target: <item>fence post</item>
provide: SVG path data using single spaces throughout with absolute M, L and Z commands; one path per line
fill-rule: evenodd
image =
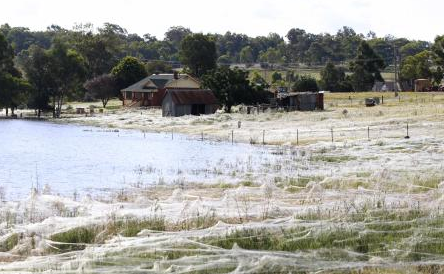
M 383 99 L 381 101 L 383 106 L 384 102 L 384 97 L 383 94 L 381 99 Z
M 174 131 L 172 128 L 171 133 L 171 138 L 173 141 L 174 137 Z
M 204 139 L 204 135 L 202 130 L 201 135 L 201 141 L 205 140 Z
M 407 136 L 406 134 L 405 139 L 409 139 L 410 138 L 409 133 L 409 126 L 408 122 L 406 126 L 406 130 Z
M 370 141 L 370 130 L 369 125 L 367 129 L 368 141 Z
M 332 144 L 334 142 L 333 129 L 332 127 L 331 129 L 331 138 Z
M 232 130 L 231 133 L 231 143 L 234 144 L 234 130 Z
M 297 128 L 297 147 L 299 144 L 299 133 Z
M 263 130 L 263 134 L 262 138 L 263 136 L 262 140 L 262 144 L 265 145 L 265 130 Z

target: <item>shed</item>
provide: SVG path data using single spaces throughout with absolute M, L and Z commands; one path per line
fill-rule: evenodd
M 324 110 L 324 94 L 320 92 L 290 92 L 292 93 L 282 94 L 277 97 L 277 101 L 279 106 L 288 108 L 288 110 L 310 111 L 317 110 Z
M 167 89 L 162 101 L 162 116 L 171 116 L 175 117 L 187 115 L 193 115 L 212 114 L 216 112 L 219 107 L 218 102 L 214 94 L 211 90 L 197 89 Z
M 416 79 L 414 82 L 415 92 L 423 92 L 428 91 L 428 90 L 431 86 L 430 80 L 428 79 Z

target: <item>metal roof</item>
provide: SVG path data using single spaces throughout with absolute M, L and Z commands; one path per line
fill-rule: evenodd
M 159 89 L 160 89 L 164 88 L 167 83 L 173 80 L 174 80 L 174 74 L 154 74 L 152 75 L 147 77 L 130 86 L 126 88 L 121 90 L 121 91 L 126 92 L 126 91 L 137 92 L 156 92 L 158 88 Z M 178 75 L 179 79 L 184 78 L 189 76 L 185 74 L 180 74 Z M 155 87 L 146 86 L 150 83 L 154 83 Z
M 175 104 L 180 105 L 202 104 L 209 105 L 213 105 L 218 104 L 217 99 L 214 94 L 211 90 L 197 89 L 168 89 L 166 92 L 165 97 L 167 94 L 171 94 L 172 99 Z

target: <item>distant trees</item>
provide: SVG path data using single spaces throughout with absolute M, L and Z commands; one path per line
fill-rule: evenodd
M 362 40 L 357 50 L 357 55 L 353 62 L 351 62 L 350 66 L 350 70 L 352 74 L 350 78 L 354 91 L 367 91 L 371 90 L 376 80 L 377 81 L 383 81 L 381 74 L 381 70 L 385 68 L 385 64 L 383 59 L 378 55 L 374 51 L 367 42 L 363 41 Z
M 208 36 L 198 33 L 196 34 L 192 34 L 187 36 L 182 40 L 179 54 L 181 62 L 187 67 L 194 76 L 200 77 L 209 71 L 216 67 L 216 62 L 217 56 L 215 42 Z
M 232 106 L 239 104 L 250 104 L 268 102 L 269 92 L 264 90 L 262 86 L 252 84 L 248 79 L 248 72 L 236 68 L 232 69 L 224 66 L 211 71 L 202 77 L 202 84 L 204 88 L 209 88 L 214 92 L 220 103 L 222 103 L 226 112 L 230 113 Z
M 120 61 L 112 70 L 111 73 L 115 78 L 117 84 L 118 90 L 125 88 L 139 81 L 148 75 L 145 66 L 141 61 L 134 57 L 127 56 Z
M 283 80 L 282 75 L 282 74 L 277 71 L 273 72 L 271 76 L 272 79 L 272 83 L 277 83 L 275 82 L 281 81 Z
M 348 92 L 353 91 L 353 87 L 351 86 L 350 79 L 347 77 L 343 68 L 336 67 L 332 62 L 328 62 L 326 66 L 321 70 L 320 74 L 321 78 L 319 83 L 321 89 L 334 92 Z
M 250 37 L 244 34 L 228 32 L 224 34 L 195 34 L 188 28 L 181 26 L 170 27 L 164 37 L 159 39 L 148 33 L 142 36 L 127 31 L 124 27 L 106 22 L 102 27 L 95 28 L 90 24 L 80 24 L 71 29 L 65 29 L 56 25 L 51 25 L 44 31 L 33 31 L 25 27 L 12 27 L 6 24 L 0 26 L 0 33 L 3 37 L 0 41 L 0 78 L 0 107 L 14 110 L 21 103 L 37 110 L 39 116 L 43 110 L 54 109 L 54 116 L 59 116 L 61 106 L 66 99 L 83 100 L 86 93 L 102 100 L 101 92 L 93 92 L 85 89 L 84 81 L 100 82 L 101 76 L 111 73 L 117 82 L 117 90 L 133 84 L 148 74 L 172 72 L 171 62 L 181 61 L 186 71 L 200 78 L 216 68 L 216 62 L 223 65 L 241 62 L 247 64 L 260 63 L 264 67 L 273 67 L 276 63 L 280 66 L 295 67 L 302 65 L 326 65 L 322 70 L 318 88 L 334 91 L 366 91 L 372 88 L 374 82 L 383 80 L 380 73 L 386 66 L 393 64 L 396 51 L 401 57 L 401 80 L 410 81 L 416 78 L 430 78 L 436 84 L 440 83 L 443 77 L 444 59 L 444 36 L 438 36 L 433 43 L 389 36 L 379 37 L 372 31 L 366 36 L 355 32 L 351 27 L 344 27 L 332 34 L 324 33 L 316 34 L 297 28 L 290 29 L 286 36 L 287 40 L 275 32 L 264 36 Z M 284 84 L 304 91 L 316 89 L 314 79 L 309 79 L 287 73 L 285 79 L 274 78 L 274 85 Z M 256 75 L 252 75 L 251 87 L 256 89 L 268 86 Z M 220 71 L 221 75 L 240 81 L 239 72 Z M 342 67 L 346 63 L 350 64 L 347 75 Z M 21 72 L 31 86 L 24 81 Z M 250 100 L 248 95 L 244 101 Z
M 159 73 L 173 73 L 173 69 L 172 66 L 165 62 L 164 61 L 156 60 L 157 61 L 152 61 L 148 62 L 146 66 L 147 74 L 149 75 Z
M 403 61 L 401 66 L 400 77 L 402 80 L 410 82 L 412 84 L 415 79 L 428 79 L 432 77 L 431 63 L 430 61 L 431 53 L 428 51 L 424 51 L 413 56 L 409 56 Z
M 30 88 L 29 84 L 22 78 L 21 74 L 14 66 L 13 60 L 14 56 L 13 49 L 6 39 L 2 33 L 0 33 L 0 107 L 6 108 L 6 113 L 8 116 L 8 109 L 11 109 L 11 113 L 14 114 L 14 110 L 22 103 L 26 102 L 27 91 L 28 92 Z
M 105 108 L 109 100 L 117 94 L 119 90 L 118 89 L 116 81 L 114 76 L 109 74 L 104 74 L 87 81 L 84 85 L 85 88 L 91 96 L 93 98 L 100 99 L 102 103 L 104 108 Z
M 297 77 L 297 78 L 293 85 L 293 90 L 299 92 L 304 92 L 309 91 L 314 92 L 319 91 L 319 87 L 318 87 L 316 79 L 309 75 L 304 75 Z
M 245 46 L 240 52 L 240 62 L 244 63 L 248 65 L 254 62 L 253 50 L 252 50 L 251 46 Z

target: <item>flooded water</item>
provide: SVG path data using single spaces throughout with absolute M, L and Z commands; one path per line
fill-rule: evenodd
M 217 143 L 207 141 L 191 140 L 182 135 L 175 135 L 173 141 L 170 134 L 142 133 L 138 131 L 116 131 L 89 127 L 18 120 L 0 120 L 0 186 L 6 194 L 6 199 L 11 200 L 21 199 L 29 195 L 31 188 L 36 187 L 43 189 L 45 185 L 49 186 L 52 192 L 67 195 L 91 193 L 98 194 L 105 190 L 126 188 L 138 184 L 180 183 L 184 181 L 203 182 L 222 180 L 220 169 L 244 163 L 251 171 L 259 167 L 272 156 L 264 149 L 245 144 Z

